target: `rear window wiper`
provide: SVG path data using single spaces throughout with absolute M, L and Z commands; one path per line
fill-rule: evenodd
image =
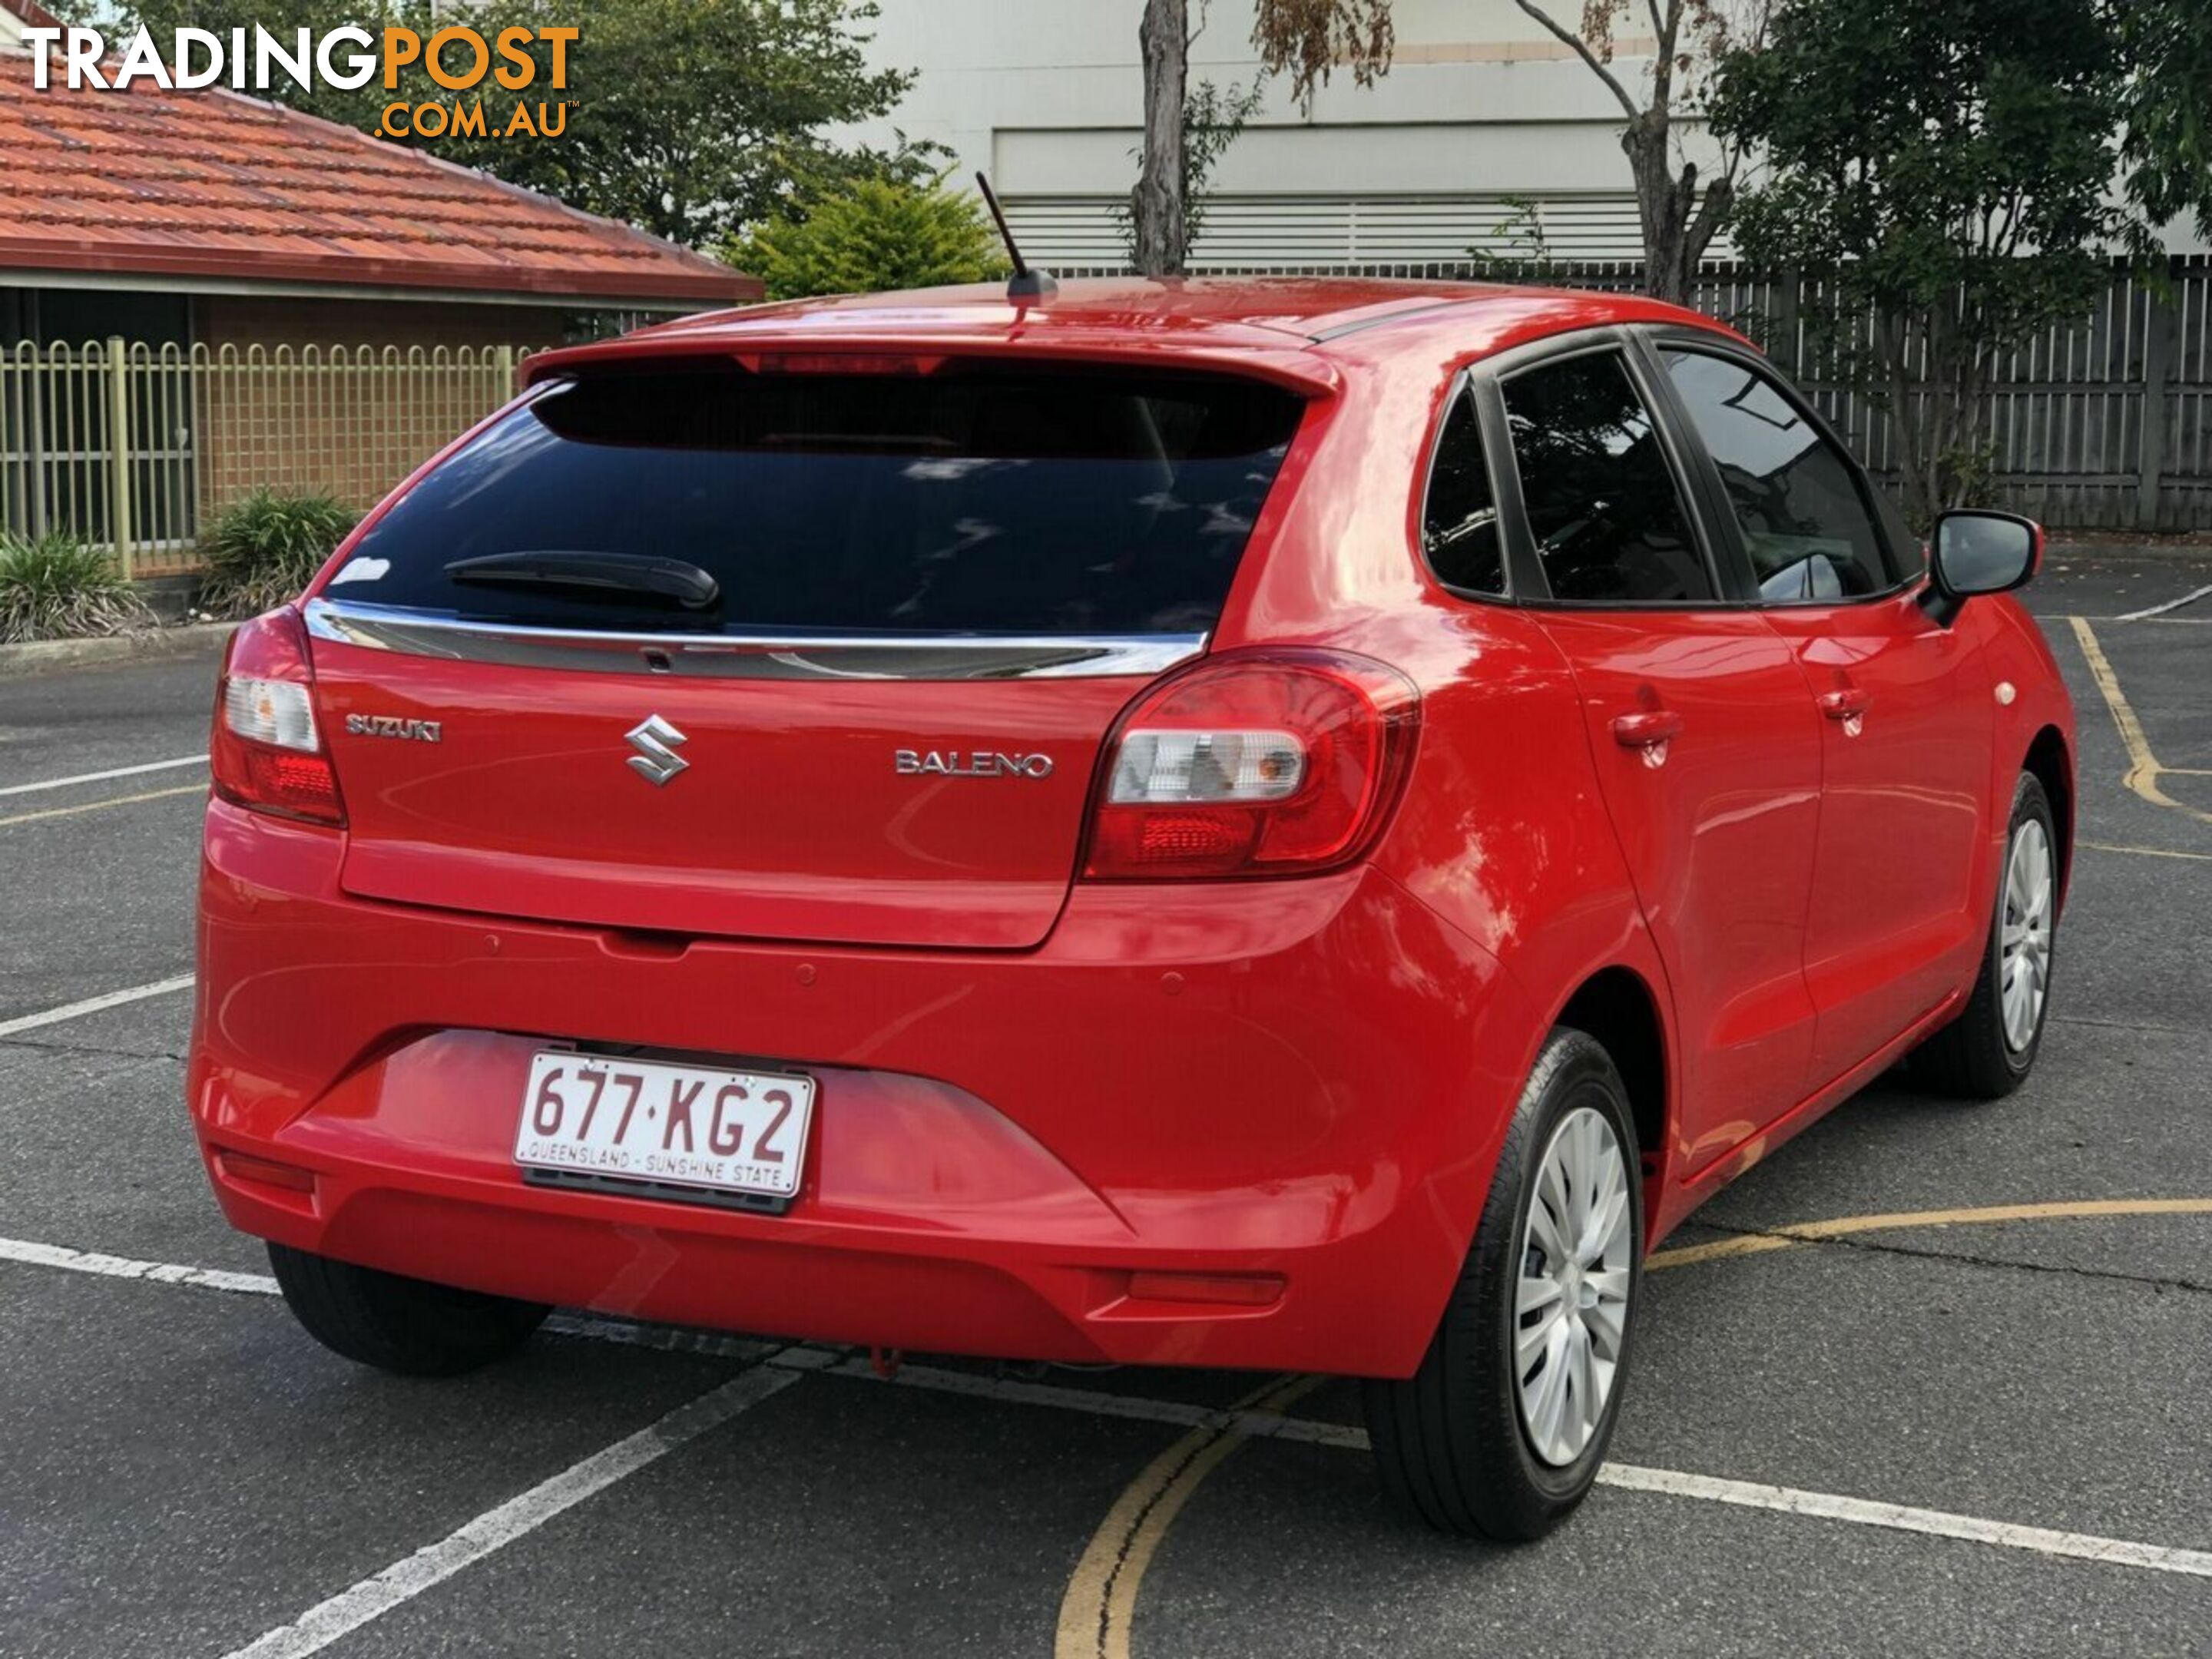
M 547 550 L 500 553 L 453 561 L 443 566 L 446 575 L 457 583 L 507 586 L 544 586 L 665 599 L 688 610 L 704 610 L 714 605 L 720 597 L 719 583 L 709 572 L 688 562 L 675 558 L 577 550 Z

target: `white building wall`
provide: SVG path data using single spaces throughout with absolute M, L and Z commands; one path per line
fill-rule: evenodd
M 1454 261 L 1480 242 L 1490 252 L 1521 252 L 1500 239 L 1499 222 L 1519 211 L 1507 198 L 1534 197 L 1555 256 L 1633 258 L 1641 251 L 1615 100 L 1582 62 L 1509 0 L 1397 0 L 1397 51 L 1390 73 L 1368 89 L 1340 73 L 1303 112 L 1279 80 L 1218 169 L 1195 258 L 1200 266 Z M 878 64 L 919 70 L 918 81 L 892 119 L 861 130 L 871 143 L 889 143 L 894 128 L 953 149 L 962 178 L 988 168 L 1032 258 L 1063 266 L 1118 263 L 1122 244 L 1110 212 L 1134 183 L 1141 95 L 1137 0 L 883 0 L 870 56 Z M 1257 72 L 1250 0 L 1213 0 L 1192 52 L 1191 78 L 1248 85 Z M 1615 70 L 1633 87 L 1647 70 L 1651 40 L 1624 26 Z M 1707 149 L 1700 130 L 1686 125 L 1692 153 Z M 1579 0 L 1559 0 L 1563 14 L 1579 15 Z
M 1528 254 L 1528 210 L 1510 198 L 1533 198 L 1547 249 L 1555 258 L 1638 259 L 1641 246 L 1616 100 L 1583 63 L 1510 0 L 1395 0 L 1397 48 L 1389 74 L 1367 89 L 1341 73 L 1302 112 L 1279 80 L 1217 170 L 1194 261 L 1198 268 L 1413 264 L 1463 260 L 1474 246 L 1494 254 Z M 1030 258 L 1059 268 L 1118 264 L 1126 256 L 1112 210 L 1134 184 L 1142 92 L 1137 35 L 1143 0 L 882 0 L 870 57 L 879 65 L 919 70 L 918 81 L 892 118 L 857 130 L 871 142 L 889 145 L 895 128 L 952 149 L 962 183 L 988 169 Z M 1250 41 L 1252 0 L 1212 0 L 1191 57 L 1192 79 L 1248 85 L 1259 69 Z M 1654 44 L 1637 6 L 1622 12 L 1613 72 L 1639 94 Z M 1677 120 L 1687 155 L 1710 170 L 1717 156 L 1698 122 Z M 2202 255 L 2209 246 L 2188 222 L 2176 222 L 2165 237 L 2173 252 Z M 1582 0 L 1553 0 L 1553 13 L 1572 24 Z

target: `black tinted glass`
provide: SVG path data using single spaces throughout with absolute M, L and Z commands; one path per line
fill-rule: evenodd
M 1437 580 L 1457 590 L 1493 595 L 1504 592 L 1504 573 L 1498 516 L 1486 467 L 1481 436 L 1472 399 L 1463 389 L 1455 398 L 1440 436 L 1430 477 L 1424 520 L 1423 546 Z
M 952 363 L 930 374 L 849 375 L 672 369 L 580 378 L 507 416 L 425 480 L 365 537 L 331 596 L 528 625 L 740 632 L 779 629 L 1106 633 L 1200 631 L 1212 627 L 1303 408 L 1293 395 L 1230 377 L 999 369 Z M 448 576 L 449 563 L 491 555 L 550 552 L 684 560 L 713 577 L 720 597 L 702 613 L 650 595 Z
M 1586 603 L 1689 603 L 1711 599 L 1712 587 L 1652 422 L 1617 353 L 1604 351 L 1539 366 L 1506 380 L 1504 391 L 1528 518 L 1554 599 Z
M 1675 388 L 1718 466 L 1763 596 L 1772 599 L 1843 598 L 1877 592 L 1890 586 L 1879 532 L 1847 460 L 1771 383 L 1745 364 L 1707 354 L 1671 350 L 1664 354 Z

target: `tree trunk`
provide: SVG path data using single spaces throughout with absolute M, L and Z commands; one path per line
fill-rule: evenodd
M 1188 253 L 1183 118 L 1187 83 L 1188 0 L 1146 0 L 1139 31 L 1144 79 L 1145 122 L 1139 178 L 1132 198 L 1135 263 L 1139 275 L 1154 277 L 1182 275 Z
M 1621 143 L 1632 166 L 1645 255 L 1644 290 L 1653 297 L 1677 304 L 1686 304 L 1690 275 L 1686 267 L 1691 206 L 1694 199 L 1695 168 L 1686 166 L 1678 179 L 1670 165 L 1668 112 L 1656 108 L 1644 110 L 1623 130 Z
M 1915 529 L 1924 531 L 1939 508 L 1940 489 L 1931 458 L 1931 435 L 1923 407 L 1914 400 L 1910 376 L 1911 331 L 1905 319 L 1878 313 L 1874 321 L 1874 343 L 1886 386 L 1908 518 Z

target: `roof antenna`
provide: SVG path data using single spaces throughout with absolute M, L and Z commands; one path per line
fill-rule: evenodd
M 1000 204 L 986 175 L 979 170 L 975 176 L 982 195 L 1008 252 L 1014 271 L 1006 289 L 1009 298 L 1015 301 L 1046 299 L 1057 293 L 1059 285 L 1050 273 L 1030 266 L 1022 255 Z

